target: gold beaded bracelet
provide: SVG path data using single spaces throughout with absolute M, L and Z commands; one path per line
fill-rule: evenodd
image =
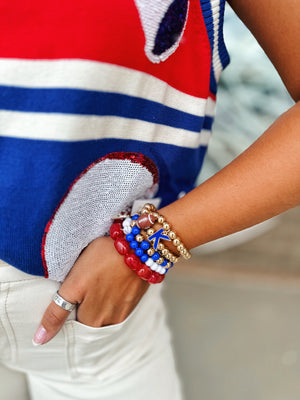
M 176 256 L 169 250 L 162 244 L 164 243 L 159 243 L 157 247 L 158 252 L 160 253 L 162 257 L 170 261 L 170 262 L 177 263 L 179 259 L 180 258 Z M 150 228 L 145 231 L 145 235 L 148 241 L 150 242 L 149 239 L 155 232 L 153 228 Z M 149 248 L 148 252 L 150 250 Z M 154 248 L 153 251 L 155 251 Z
M 143 207 L 140 214 L 145 214 L 152 215 L 156 220 L 162 227 L 164 230 L 164 232 L 169 238 L 177 249 L 181 256 L 182 255 L 185 259 L 189 259 L 191 258 L 191 254 L 174 231 L 172 230 L 170 225 L 169 223 L 165 221 L 165 217 L 164 216 L 159 214 L 156 208 L 153 204 L 148 203 L 143 206 Z M 177 260 L 172 262 L 176 262 L 178 261 L 178 257 L 174 256 L 169 250 L 165 249 L 161 251 L 167 250 L 168 257 L 172 257 L 172 256 L 176 258 L 176 259 Z

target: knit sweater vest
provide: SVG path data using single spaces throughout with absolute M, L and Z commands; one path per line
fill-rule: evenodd
M 218 80 L 229 59 L 223 40 L 224 0 L 51 0 L 37 1 L 11 0 L 0 3 L 0 259 L 28 273 L 63 281 L 81 251 L 95 238 L 106 234 L 112 218 L 139 198 L 161 197 L 163 206 L 191 190 L 201 167 L 211 133 Z

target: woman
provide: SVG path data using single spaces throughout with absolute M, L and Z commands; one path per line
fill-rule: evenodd
M 16 0 L 1 6 L 1 106 L 3 110 L 1 118 L 1 233 L 0 258 L 6 262 L 0 272 L 2 314 L 1 359 L 8 367 L 26 372 L 32 398 L 79 399 L 181 399 L 180 386 L 177 379 L 160 296 L 160 285 L 150 285 L 124 264 L 124 257 L 116 252 L 113 239 L 106 236 L 112 218 L 138 198 L 146 199 L 155 195 L 162 199 L 160 213 L 172 226 L 188 249 L 253 225 L 299 204 L 300 187 L 299 142 L 299 103 L 280 117 L 246 152 L 204 184 L 191 191 L 202 163 L 210 133 L 218 78 L 229 61 L 222 35 L 224 1 L 162 1 L 127 0 L 110 2 L 88 1 L 83 5 L 78 2 L 31 2 L 30 6 Z M 294 100 L 299 100 L 298 10 L 295 1 L 289 0 L 283 4 L 277 0 L 234 0 L 229 3 L 253 33 L 273 63 Z M 62 300 L 78 306 L 70 313 Z M 59 296 L 50 300 L 59 288 Z M 31 346 L 31 336 L 38 347 Z

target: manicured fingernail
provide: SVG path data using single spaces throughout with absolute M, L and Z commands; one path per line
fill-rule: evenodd
M 47 341 L 47 337 L 48 335 L 46 329 L 41 325 L 40 325 L 36 332 L 32 341 L 35 346 L 41 345 L 45 343 Z

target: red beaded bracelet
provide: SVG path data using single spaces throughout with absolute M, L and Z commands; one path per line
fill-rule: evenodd
M 125 238 L 121 223 L 118 220 L 111 225 L 109 233 L 110 233 L 110 237 L 114 240 L 114 245 L 119 254 L 124 256 L 124 260 L 126 265 L 138 275 L 141 279 L 145 280 L 149 283 L 155 284 L 163 281 L 165 276 L 153 271 L 145 264 L 141 262 L 140 258 L 133 253 L 131 248 L 128 242 Z

